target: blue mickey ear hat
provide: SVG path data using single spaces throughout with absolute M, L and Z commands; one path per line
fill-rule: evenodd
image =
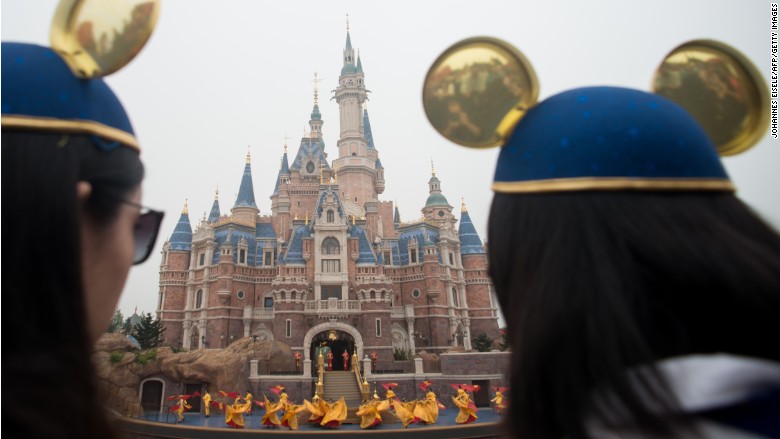
M 154 0 L 129 6 L 124 10 L 117 8 L 83 7 L 85 0 L 62 0 L 56 12 L 51 34 L 52 48 L 24 43 L 2 42 L 2 129 L 90 134 L 98 147 L 109 151 L 121 145 L 140 151 L 140 147 L 127 114 L 118 98 L 101 77 L 119 69 L 131 60 L 145 44 L 154 28 L 159 10 L 159 0 Z M 120 16 L 118 22 L 126 23 L 122 29 L 101 26 L 101 22 L 116 22 L 117 17 L 106 17 L 107 10 Z
M 537 104 L 538 82 L 530 64 L 521 53 L 507 43 L 491 38 L 473 38 L 454 44 L 436 60 L 427 75 L 423 93 L 423 103 L 429 120 L 441 134 L 459 145 L 480 148 L 501 146 L 492 189 L 498 193 L 537 193 L 590 190 L 719 191 L 734 192 L 734 188 L 717 154 L 728 155 L 744 151 L 759 140 L 768 129 L 768 90 L 754 66 L 735 49 L 714 41 L 694 41 L 681 45 L 669 54 L 656 72 L 653 93 L 618 87 L 585 87 L 562 92 Z

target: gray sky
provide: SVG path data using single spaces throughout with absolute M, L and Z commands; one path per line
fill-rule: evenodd
M 688 40 L 705 38 L 721 40 L 745 52 L 769 82 L 770 66 L 770 5 L 764 1 L 547 1 L 402 1 L 388 2 L 238 1 L 165 0 L 155 34 L 133 63 L 106 79 L 127 108 L 143 150 L 142 157 L 147 167 L 143 203 L 167 212 L 155 252 L 148 262 L 132 269 L 120 306 L 124 314 L 155 311 L 161 243 L 172 234 L 186 197 L 193 226 L 210 207 L 218 184 L 223 213 L 232 207 L 240 183 L 247 146 L 251 145 L 254 191 L 261 214 L 270 214 L 270 200 L 286 136 L 291 155 L 295 153 L 313 105 L 313 72 L 320 73 L 320 104 L 326 148 L 331 160 L 337 156 L 338 106 L 330 98 L 337 84 L 346 32 L 344 15 L 349 14 L 352 43 L 360 52 L 370 99 L 368 106 L 374 139 L 385 169 L 386 189 L 381 200 L 397 200 L 403 221 L 418 218 L 428 194 L 431 157 L 449 203 L 457 208 L 464 197 L 474 223 L 484 240 L 491 193 L 490 188 L 497 150 L 476 151 L 452 145 L 431 128 L 421 106 L 421 85 L 428 67 L 445 48 L 463 38 L 480 35 L 502 38 L 519 48 L 533 64 L 541 83 L 540 100 L 566 89 L 593 85 L 613 85 L 648 90 L 655 69 L 669 50 Z M 741 197 L 777 227 L 779 223 L 780 147 L 768 134 L 754 149 L 724 161 Z M 57 1 L 1 0 L 2 41 L 21 41 L 48 45 L 50 23 Z

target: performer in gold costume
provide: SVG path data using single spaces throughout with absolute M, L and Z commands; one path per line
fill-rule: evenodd
M 320 424 L 322 426 L 328 428 L 338 428 L 341 424 L 347 417 L 347 407 L 343 395 L 338 401 L 331 406 L 324 416 Z
M 460 411 L 456 417 L 456 424 L 467 424 L 473 422 L 477 419 L 476 411 L 476 407 L 467 392 L 464 390 L 463 385 L 459 386 L 456 396 L 451 398 Z
M 177 404 L 170 409 L 176 412 L 177 416 L 177 423 L 181 423 L 184 419 L 183 414 L 184 411 L 189 409 L 192 407 L 187 403 L 187 399 L 191 396 L 187 395 L 178 395 L 179 400 Z
M 505 400 L 504 394 L 502 393 L 509 389 L 505 387 L 494 387 L 495 393 L 496 391 L 495 397 L 490 401 L 495 403 L 495 409 L 497 413 L 502 414 L 504 413 L 507 407 Z
M 207 390 L 203 395 L 202 397 L 202 401 L 204 405 L 205 417 L 209 417 L 210 415 L 210 407 L 212 399 L 211 395 L 210 395 Z
M 401 421 L 404 428 L 414 422 L 414 415 L 396 396 L 392 388 L 396 387 L 398 383 L 387 383 L 382 385 L 386 390 L 386 399 L 388 403 L 393 409 L 396 415 Z
M 234 428 L 244 428 L 245 426 L 243 415 L 249 409 L 250 405 L 245 403 L 240 403 L 240 395 L 234 402 L 233 404 L 220 404 L 220 408 L 224 409 L 225 415 L 225 424 Z
M 360 406 L 356 414 L 361 417 L 361 428 L 366 429 L 374 427 L 382 423 L 381 413 L 388 410 L 390 406 L 389 400 L 382 401 L 379 396 L 375 392 L 372 400 Z
M 304 399 L 303 404 L 305 408 L 311 415 L 307 422 L 311 423 L 319 424 L 322 420 L 326 413 L 328 408 L 327 404 L 323 401 L 315 394 L 311 402 Z
M 277 414 L 284 408 L 284 404 L 280 398 L 280 402 L 276 403 L 271 402 L 266 396 L 264 396 L 265 402 L 264 400 L 265 415 L 262 417 L 261 424 L 267 428 L 276 428 L 280 426 L 281 422 Z

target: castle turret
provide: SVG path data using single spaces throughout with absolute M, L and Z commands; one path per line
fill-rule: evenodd
M 461 255 L 466 255 L 477 254 L 484 255 L 485 251 L 480 238 L 472 222 L 464 202 L 463 201 L 461 208 L 461 216 L 459 228 L 459 235 Z
M 426 206 L 421 210 L 425 219 L 432 222 L 440 227 L 453 227 L 456 221 L 452 213 L 453 206 L 450 206 L 446 198 L 442 193 L 440 180 L 436 176 L 432 161 L 431 165 L 432 171 L 432 175 L 428 182 L 429 186 L 429 196 L 426 201 Z
M 217 188 L 211 210 L 208 219 L 208 223 L 213 223 L 217 222 L 220 216 L 219 198 L 218 197 L 219 193 Z
M 256 221 L 256 217 L 259 212 L 255 202 L 251 170 L 251 155 L 247 151 L 246 162 L 237 198 L 232 210 L 234 220 L 254 225 Z

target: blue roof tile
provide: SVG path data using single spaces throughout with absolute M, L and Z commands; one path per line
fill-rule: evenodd
M 178 222 L 169 240 L 170 250 L 190 251 L 192 242 L 192 231 L 188 215 L 187 213 L 182 213 Z
M 461 244 L 461 254 L 486 254 L 480 238 L 473 224 L 467 211 L 461 213 L 461 219 L 459 227 L 459 237 Z

